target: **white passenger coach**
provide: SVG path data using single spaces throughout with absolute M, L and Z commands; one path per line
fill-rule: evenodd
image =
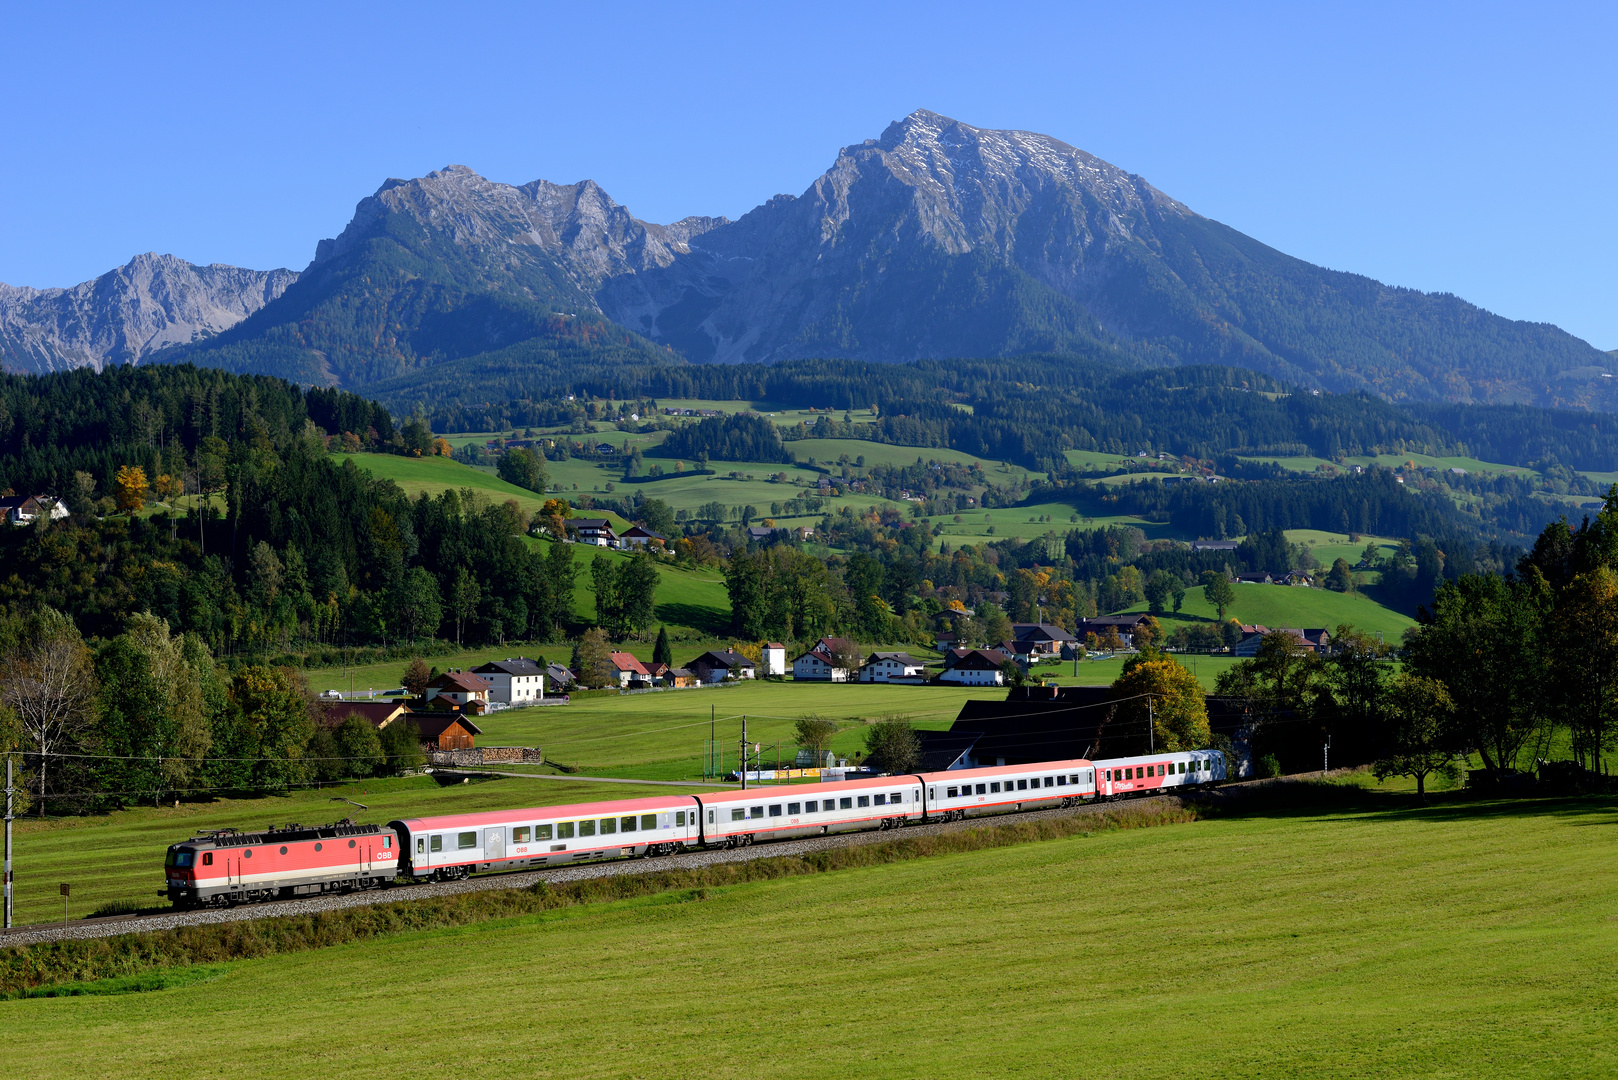
M 746 846 L 758 842 L 890 828 L 923 821 L 943 821 L 1075 805 L 1083 801 L 1148 795 L 1225 780 L 1225 759 L 1219 751 L 1203 750 L 1094 761 L 1079 759 L 810 784 L 397 820 L 388 825 L 399 836 L 400 874 L 416 880 L 449 880 L 487 871 L 534 869 L 605 859 L 663 855 L 690 848 Z

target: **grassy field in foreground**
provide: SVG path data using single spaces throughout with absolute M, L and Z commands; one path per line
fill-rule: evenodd
M 1361 593 L 1337 593 L 1322 589 L 1279 585 L 1239 584 L 1234 587 L 1236 601 L 1227 611 L 1227 616 L 1248 624 L 1298 628 L 1323 627 L 1334 630 L 1340 624 L 1349 623 L 1366 632 L 1383 632 L 1386 641 L 1397 643 L 1405 629 L 1416 624 L 1409 616 L 1380 604 Z M 1180 615 L 1169 613 L 1157 617 L 1169 633 L 1182 622 L 1215 619 L 1217 610 L 1205 600 L 1201 585 L 1187 590 Z M 1144 611 L 1148 608 L 1144 602 L 1127 610 Z
M 1125 831 L 613 903 L 235 964 L 214 981 L 147 994 L 0 1002 L 0 1048 L 11 1076 L 183 1075 L 195 1070 L 198 1029 L 229 1032 L 228 1051 L 210 1056 L 209 1074 L 260 1077 L 369 1070 L 381 1052 L 400 1075 L 440 1074 L 449 1066 L 488 1076 L 628 1077 L 1197 1076 L 1227 1077 L 1608 1076 L 1618 1067 L 1610 1026 L 1618 985 L 1610 959 L 1618 944 L 1612 897 L 1618 889 L 1611 802 L 1282 814 Z M 424 1043 L 424 1016 L 446 1037 Z
M 315 824 L 351 817 L 358 822 L 382 824 L 401 816 L 463 812 L 676 793 L 683 789 L 509 779 L 442 787 L 428 776 L 362 781 L 318 790 L 301 790 L 282 797 L 230 798 L 158 808 L 144 807 L 82 818 L 18 819 L 15 825 L 15 911 L 18 924 L 61 919 L 63 909 L 57 886 L 64 881 L 72 886 L 69 915 L 76 920 L 110 903 L 150 907 L 164 905 L 162 862 L 167 845 L 206 830 L 228 827 L 255 830 L 292 821 Z M 365 803 L 365 810 L 341 800 Z

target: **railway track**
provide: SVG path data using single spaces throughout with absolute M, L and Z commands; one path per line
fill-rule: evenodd
M 1133 799 L 1123 803 L 1088 803 L 1077 806 L 907 826 L 901 830 L 846 833 L 732 849 L 695 850 L 653 859 L 624 859 L 549 870 L 491 873 L 460 881 L 400 885 L 372 891 L 271 901 L 228 908 L 131 914 L 81 919 L 64 925 L 31 924 L 0 935 L 0 947 L 29 945 L 42 942 L 109 937 L 123 934 L 167 930 L 187 926 L 312 914 L 322 911 L 487 890 L 523 888 L 538 882 L 568 882 L 666 869 L 682 869 L 809 853 L 833 848 L 883 843 L 909 836 L 922 836 L 1005 823 L 1097 814 L 1120 807 L 1178 806 L 1211 796 L 1211 791 L 1201 791 L 1184 796 L 1170 795 Z

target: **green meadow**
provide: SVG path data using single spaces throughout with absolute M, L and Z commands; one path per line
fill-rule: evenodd
M 1340 624 L 1349 623 L 1366 632 L 1381 632 L 1389 643 L 1397 643 L 1405 630 L 1416 623 L 1410 616 L 1378 603 L 1362 593 L 1338 593 L 1323 589 L 1279 585 L 1237 584 L 1234 588 L 1236 598 L 1226 615 L 1245 623 L 1279 627 L 1335 629 Z M 1158 616 L 1166 632 L 1171 632 L 1178 623 L 1216 619 L 1218 611 L 1204 598 L 1202 586 L 1196 586 L 1186 592 L 1180 614 L 1171 612 Z M 1128 611 L 1146 611 L 1145 602 L 1132 606 Z
M 1343 810 L 1287 810 L 1085 835 L 830 872 L 652 895 L 235 963 L 212 980 L 142 993 L 0 1002 L 0 1048 L 10 1076 L 113 1075 L 133 1078 L 197 1073 L 252 1078 L 373 1071 L 416 1077 L 454 1070 L 485 1077 L 1123 1077 L 1597 1077 L 1618 1071 L 1611 1020 L 1618 1001 L 1615 812 L 1611 800 L 1418 806 L 1386 795 Z

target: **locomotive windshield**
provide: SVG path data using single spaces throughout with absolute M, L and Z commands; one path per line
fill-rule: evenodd
M 174 867 L 185 868 L 192 866 L 194 856 L 192 851 L 187 849 L 170 849 L 166 865 Z

